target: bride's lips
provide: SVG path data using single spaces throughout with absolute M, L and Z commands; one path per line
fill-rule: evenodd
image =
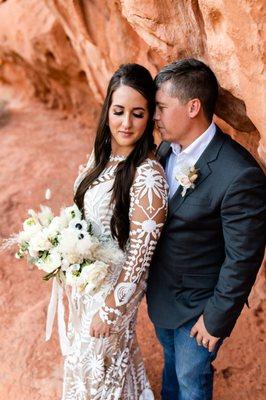
M 134 132 L 124 131 L 119 131 L 119 132 L 122 136 L 127 137 L 131 136 L 133 133 Z

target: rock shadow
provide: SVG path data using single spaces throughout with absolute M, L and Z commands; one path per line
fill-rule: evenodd
M 11 112 L 8 108 L 7 104 L 9 104 L 6 101 L 0 100 L 0 128 L 1 128 L 5 126 L 10 122 L 11 116 Z

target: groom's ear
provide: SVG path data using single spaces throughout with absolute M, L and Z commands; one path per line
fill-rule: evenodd
M 199 113 L 202 106 L 201 105 L 201 101 L 197 98 L 193 99 L 192 99 L 187 103 L 188 109 L 188 114 L 190 118 L 195 118 Z

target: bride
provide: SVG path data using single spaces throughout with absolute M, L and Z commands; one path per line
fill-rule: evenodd
M 153 122 L 153 115 L 155 107 L 155 87 L 151 76 L 147 69 L 137 64 L 124 64 L 115 72 L 110 81 L 100 117 L 93 151 L 85 168 L 76 180 L 74 188 L 75 192 L 74 200 L 86 219 L 90 221 L 95 235 L 112 237 L 115 245 L 120 248 L 123 256 L 120 263 L 109 266 L 109 273 L 100 290 L 92 296 L 85 293 L 77 298 L 72 293 L 72 301 L 79 312 L 74 324 L 70 309 L 68 335 L 71 345 L 70 352 L 65 358 L 64 369 L 63 400 L 150 400 L 154 399 L 146 374 L 136 337 L 136 320 L 138 307 L 145 291 L 149 264 L 165 220 L 167 211 L 167 186 L 162 168 L 154 157 Z

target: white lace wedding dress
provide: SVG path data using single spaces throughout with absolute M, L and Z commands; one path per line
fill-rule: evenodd
M 65 358 L 63 391 L 62 400 L 153 400 L 154 398 L 145 370 L 135 333 L 137 310 L 146 288 L 146 281 L 149 264 L 166 217 L 167 207 L 167 185 L 161 165 L 155 160 L 147 159 L 137 169 L 136 175 L 130 193 L 130 235 L 127 248 L 123 255 L 123 260 L 117 265 L 110 266 L 110 272 L 100 291 L 93 296 L 72 294 L 71 301 L 75 310 L 75 315 L 70 311 L 68 330 L 68 337 L 71 345 L 69 353 Z M 91 221 L 94 233 L 98 235 L 110 235 L 110 222 L 113 208 L 110 204 L 111 192 L 114 181 L 115 172 L 119 159 L 111 158 L 108 165 L 99 177 L 86 192 L 84 199 L 85 218 Z M 112 327 L 112 336 L 105 338 L 94 338 L 89 335 L 91 319 L 98 310 L 102 318 Z M 93 160 L 91 156 L 88 164 L 75 182 L 75 190 L 93 164 Z

